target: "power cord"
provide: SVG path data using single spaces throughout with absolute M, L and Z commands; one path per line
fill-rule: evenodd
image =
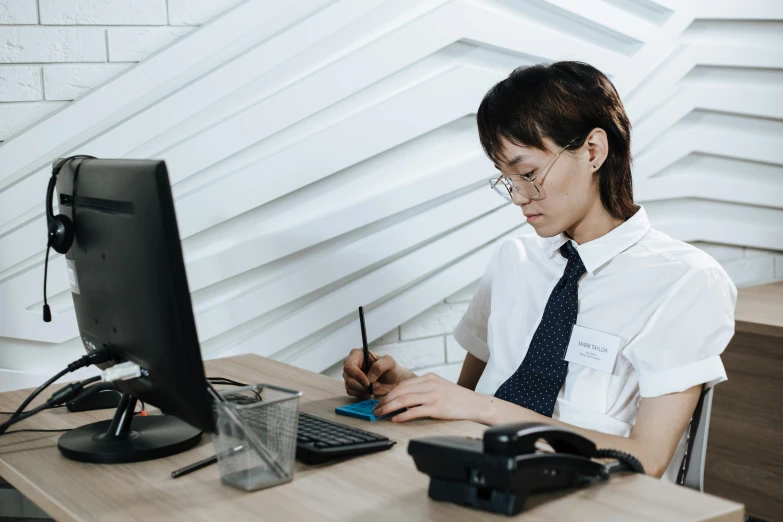
M 16 418 L 23 414 L 25 408 L 46 388 L 65 375 L 84 367 L 96 364 L 100 364 L 109 360 L 110 356 L 110 350 L 104 346 L 93 351 L 71 363 L 63 370 L 58 373 L 36 389 L 19 407 L 12 415 L 11 419 Z
M 102 379 L 99 375 L 88 379 L 67 385 L 53 394 L 44 404 L 33 409 L 13 416 L 0 425 L 0 435 L 4 434 L 10 426 L 28 418 L 52 406 L 66 402 L 80 393 L 86 386 Z
M 251 392 L 255 397 L 255 399 L 237 394 L 228 394 L 224 397 L 229 401 L 238 404 L 248 404 L 259 401 L 262 401 L 262 397 L 257 390 L 251 390 Z M 207 383 L 215 385 L 221 385 L 243 387 L 252 386 L 249 384 L 243 383 L 230 379 L 222 377 L 207 377 Z

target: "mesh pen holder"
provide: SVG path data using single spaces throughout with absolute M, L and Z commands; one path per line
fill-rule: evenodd
M 298 402 L 303 392 L 262 384 L 258 384 L 218 392 L 227 401 L 215 403 L 216 434 L 213 438 L 222 482 L 247 491 L 252 491 L 288 482 L 293 479 L 298 423 Z

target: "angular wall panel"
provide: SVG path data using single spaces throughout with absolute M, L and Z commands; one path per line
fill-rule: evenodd
M 359 341 L 355 309 L 366 306 L 370 339 L 378 337 L 478 278 L 499 239 L 524 227 L 520 210 L 503 204 L 485 186 L 494 169 L 481 153 L 475 129 L 475 111 L 485 91 L 517 65 L 566 59 L 585 60 L 609 74 L 620 92 L 634 125 L 636 199 L 646 205 L 655 225 L 679 239 L 783 250 L 783 158 L 779 144 L 783 134 L 783 43 L 779 8 L 755 1 L 746 9 L 727 2 L 596 0 L 590 3 L 566 0 L 248 0 L 0 145 L 0 389 L 34 383 L 81 352 L 62 256 L 52 256 L 49 285 L 55 321 L 42 325 L 40 312 L 45 225 L 43 199 L 51 162 L 58 156 L 82 153 L 102 157 L 161 158 L 169 167 L 203 355 L 207 357 L 254 352 L 320 371 L 336 363 Z M 5 383 L 3 370 L 14 373 Z

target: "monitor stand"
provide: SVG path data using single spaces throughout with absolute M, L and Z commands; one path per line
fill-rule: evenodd
M 199 443 L 202 432 L 176 417 L 167 415 L 135 416 L 134 411 L 138 399 L 124 392 L 112 420 L 101 421 L 76 428 L 62 435 L 58 442 L 58 448 L 65 457 L 77 461 L 99 463 L 121 463 L 147 460 L 165 457 L 190 449 Z

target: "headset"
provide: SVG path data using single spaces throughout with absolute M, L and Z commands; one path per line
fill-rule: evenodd
M 92 156 L 84 155 L 77 155 L 65 158 L 58 158 L 53 164 L 51 177 L 48 185 L 46 197 L 47 239 L 44 279 L 44 295 L 43 318 L 44 322 L 51 322 L 51 314 L 46 295 L 46 286 L 48 271 L 48 261 L 50 248 L 61 254 L 66 254 L 72 245 L 74 238 L 74 228 L 72 220 L 67 216 L 62 214 L 54 215 L 53 206 L 54 192 L 57 176 L 64 165 L 72 160 L 79 160 L 75 165 L 74 183 L 80 167 L 83 162 L 89 159 L 98 159 Z

